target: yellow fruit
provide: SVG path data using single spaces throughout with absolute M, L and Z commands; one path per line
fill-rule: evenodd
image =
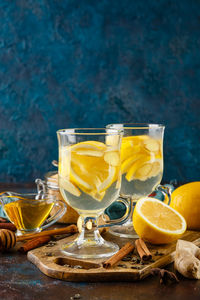
M 159 200 L 154 198 L 150 198 L 146 197 L 147 198 L 141 198 L 137 203 L 134 210 L 133 217 L 133 225 L 135 230 L 139 236 L 145 240 L 154 244 L 162 244 L 169 243 L 180 238 L 186 229 L 186 223 L 184 218 L 176 211 L 170 207 Z
M 86 142 L 82 142 L 66 147 L 71 149 L 71 151 L 77 151 L 86 150 L 88 149 L 90 151 L 101 151 L 106 149 L 106 145 L 103 143 L 96 141 L 84 141 Z
M 132 156 L 125 160 L 124 161 L 121 166 L 121 168 L 122 174 L 126 173 L 134 163 L 139 157 L 137 154 L 133 154 Z
M 97 191 L 100 193 L 104 192 L 114 181 L 116 173 L 116 169 L 114 167 L 110 167 L 108 175 L 105 179 L 104 181 L 100 182 L 101 183 L 97 185 Z
M 101 151 L 85 149 L 84 150 L 80 149 L 82 150 L 77 150 L 76 153 L 78 155 L 85 155 L 90 156 L 101 157 L 103 154 Z
M 186 220 L 188 229 L 191 229 L 200 230 L 200 182 L 193 182 L 186 184 L 179 187 L 173 191 L 170 206 L 180 213 L 185 219 Z
M 88 176 L 88 180 L 86 180 L 84 176 L 79 176 L 79 173 L 74 171 L 75 167 L 75 164 L 73 169 L 73 167 L 71 167 L 70 172 L 70 177 L 71 181 L 76 183 L 79 186 L 85 189 L 86 190 L 92 190 L 93 188 L 93 187 L 92 183 L 95 182 L 96 177 L 92 180 L 91 176 Z
M 122 162 L 127 159 L 131 156 L 140 151 L 140 144 L 141 144 L 139 139 L 135 139 L 134 135 L 133 137 L 125 137 L 122 139 L 121 150 L 121 160 Z
M 102 200 L 105 195 L 105 191 L 101 192 L 100 193 L 94 190 L 90 193 L 87 193 L 96 200 L 100 202 L 101 200 L 102 202 Z
M 150 165 L 146 168 L 149 170 L 145 170 L 145 168 L 144 166 L 144 170 L 143 170 L 143 166 L 148 165 L 144 163 L 148 160 L 148 157 L 141 156 L 134 162 L 127 172 L 126 177 L 127 181 L 129 181 L 129 182 L 134 179 L 135 179 L 135 174 L 137 174 L 136 178 L 139 179 L 144 176 L 146 176 L 151 169 L 151 165 L 149 164 Z M 144 174 L 145 173 L 142 174 L 143 171 L 146 173 Z M 140 170 L 141 168 L 141 172 L 140 174 Z

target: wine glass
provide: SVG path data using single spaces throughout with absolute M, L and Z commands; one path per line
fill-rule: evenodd
M 118 198 L 121 182 L 120 157 L 120 151 L 122 131 L 118 129 L 111 130 L 107 129 L 93 129 L 65 129 L 57 131 L 59 146 L 59 184 L 60 190 L 65 201 L 78 212 L 82 219 L 83 223 L 83 227 L 81 232 L 75 240 L 63 246 L 62 251 L 66 254 L 70 256 L 83 259 L 90 258 L 98 258 L 110 256 L 117 252 L 119 248 L 116 244 L 104 240 L 101 236 L 97 228 L 98 222 L 98 218 L 108 206 Z M 92 229 L 88 230 L 86 224 L 88 220 L 92 221 Z
M 121 164 L 122 180 L 120 194 L 122 198 L 130 199 L 132 210 L 128 219 L 123 225 L 119 226 L 117 225 L 110 228 L 110 232 L 115 235 L 128 238 L 134 238 L 138 237 L 133 228 L 132 217 L 134 206 L 139 198 L 147 196 L 160 184 L 163 173 L 163 146 L 164 126 L 156 124 L 142 124 L 126 123 L 124 124 L 113 124 L 107 125 L 107 128 L 114 129 L 123 129 L 123 134 L 121 148 Z

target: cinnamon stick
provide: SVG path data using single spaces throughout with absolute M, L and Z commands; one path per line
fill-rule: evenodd
M 144 241 L 141 238 L 137 240 L 136 239 L 135 244 L 136 248 L 139 255 L 141 259 L 141 260 L 146 261 L 151 259 L 152 257 L 152 255 L 146 245 Z
M 22 236 L 18 237 L 17 236 L 17 241 L 21 241 L 28 240 L 38 237 L 49 236 L 57 235 L 68 234 L 73 234 L 78 232 L 77 227 L 77 226 L 72 224 L 72 225 L 62 228 L 50 230 L 43 231 L 38 233 L 30 234 L 26 234 Z
M 51 240 L 51 236 L 44 236 L 42 237 L 38 237 L 31 240 L 27 242 L 22 246 L 20 247 L 18 251 L 22 253 L 25 253 L 31 250 L 41 246 L 42 245 L 47 243 Z
M 134 249 L 134 245 L 133 245 L 129 242 L 123 246 L 119 251 L 110 258 L 103 263 L 103 267 L 105 268 L 109 268 L 116 264 L 117 263 Z
M 9 223 L 7 219 L 6 218 L 0 217 L 0 223 Z
M 17 229 L 15 225 L 11 223 L 1 223 L 0 221 L 0 229 L 7 229 L 11 231 L 15 232 Z

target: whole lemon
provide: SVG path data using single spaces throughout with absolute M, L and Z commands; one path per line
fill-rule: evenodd
M 185 184 L 179 187 L 174 191 L 173 190 L 170 206 L 179 212 L 185 219 L 187 223 L 187 228 L 190 229 L 200 230 L 200 182 L 190 182 L 192 183 Z

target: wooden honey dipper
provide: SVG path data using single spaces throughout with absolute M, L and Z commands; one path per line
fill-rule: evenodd
M 5 250 L 13 248 L 16 244 L 18 242 L 33 239 L 39 237 L 49 236 L 66 234 L 73 233 L 71 234 L 78 232 L 77 227 L 76 225 L 71 225 L 66 227 L 57 229 L 49 230 L 37 233 L 31 234 L 27 234 L 19 237 L 15 235 L 15 233 L 9 230 L 5 229 L 1 229 L 0 232 L 0 251 L 5 251 Z

